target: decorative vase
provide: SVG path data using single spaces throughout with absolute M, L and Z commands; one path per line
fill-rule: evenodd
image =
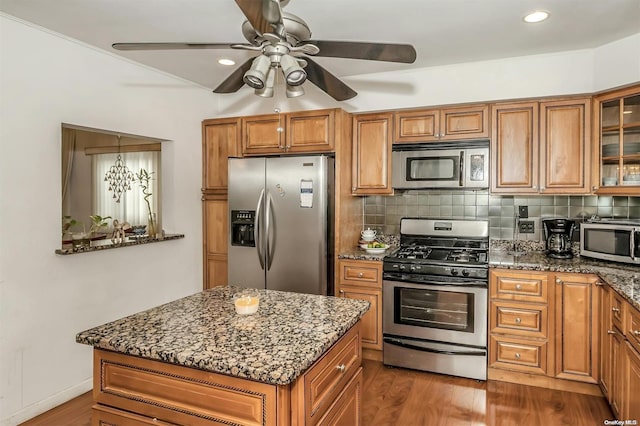
M 157 229 L 156 214 L 154 213 L 149 213 L 148 218 L 147 233 L 150 238 L 156 238 Z

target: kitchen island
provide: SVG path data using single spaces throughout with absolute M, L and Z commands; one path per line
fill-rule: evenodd
M 233 295 L 240 288 L 218 287 L 79 333 L 75 341 L 94 346 L 93 424 L 126 425 L 150 424 L 229 425 L 294 425 L 331 423 L 341 419 L 351 424 L 359 424 L 362 375 L 361 361 L 360 320 L 370 305 L 366 301 L 264 290 L 260 290 L 260 305 L 257 314 L 244 316 L 234 313 Z

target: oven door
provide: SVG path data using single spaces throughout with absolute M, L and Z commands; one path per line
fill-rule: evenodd
M 474 346 L 485 349 L 487 345 L 487 281 L 467 284 L 439 282 L 424 284 L 384 280 L 383 285 L 383 334 L 388 335 Z

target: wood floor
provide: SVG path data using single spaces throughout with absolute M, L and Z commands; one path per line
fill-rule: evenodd
M 603 425 L 605 420 L 614 418 L 604 398 L 493 381 L 485 382 L 382 366 L 381 362 L 364 359 L 363 426 L 399 425 L 403 426 L 490 425 L 515 425 L 519 426 L 556 425 Z M 22 426 L 90 426 L 92 397 L 89 392 L 65 404 L 26 422 Z

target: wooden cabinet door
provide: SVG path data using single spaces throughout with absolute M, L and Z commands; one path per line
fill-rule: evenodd
M 440 132 L 439 121 L 440 123 L 440 112 L 436 109 L 427 109 L 425 110 L 398 112 L 394 114 L 394 124 L 395 134 L 394 143 L 409 143 L 438 141 Z
M 392 113 L 381 113 L 377 114 L 365 114 L 353 116 L 353 160 L 352 195 L 385 195 L 394 193 L 391 183 Z
M 591 320 L 599 311 L 597 293 L 595 284 L 598 280 L 597 276 L 582 274 L 555 274 L 555 377 L 580 381 L 590 383 L 597 383 L 597 353 L 598 325 Z
M 338 296 L 352 299 L 356 299 L 369 301 L 371 305 L 368 312 L 361 318 L 362 325 L 361 332 L 361 336 L 363 348 L 382 350 L 382 293 L 381 289 L 345 286 L 340 285 L 338 288 Z
M 337 398 L 333 404 L 328 410 L 326 414 L 318 421 L 317 426 L 361 426 L 362 401 L 363 369 L 361 368 Z
M 259 155 L 279 153 L 283 152 L 284 148 L 284 142 L 285 116 L 280 114 L 272 114 L 268 115 L 262 115 L 242 118 L 242 151 L 243 155 Z
M 540 104 L 540 191 L 544 193 L 586 193 L 590 191 L 588 170 L 590 170 L 590 98 L 581 100 L 573 100 L 544 102 Z
M 441 110 L 440 119 L 440 140 L 451 140 L 480 139 L 489 137 L 489 109 L 487 105 L 474 106 L 458 108 L 450 108 Z
M 236 118 L 231 119 L 211 120 L 203 121 L 203 190 L 215 190 L 226 192 L 228 184 L 227 176 L 228 168 L 228 157 L 239 156 L 240 128 L 240 120 Z
M 295 153 L 300 152 L 330 152 L 334 150 L 335 142 L 335 109 L 328 110 L 306 111 L 286 114 L 286 123 L 285 148 L 287 152 Z
M 611 337 L 610 333 L 613 329 L 613 325 L 611 319 L 611 311 L 610 294 L 612 290 L 607 285 L 599 286 L 600 311 L 599 315 L 600 329 L 600 361 L 599 378 L 600 386 L 605 398 L 609 399 L 611 393 L 612 377 Z
M 205 267 L 204 276 L 204 288 L 209 288 L 220 285 L 226 285 L 228 282 L 227 267 L 228 239 L 229 228 L 228 217 L 228 201 L 222 197 L 203 200 L 204 231 L 204 263 Z
M 622 405 L 625 412 L 618 418 L 640 420 L 640 354 L 631 346 L 627 342 L 626 347 L 626 375 L 626 387 L 623 393 L 624 401 Z
M 613 412 L 615 416 L 619 417 L 623 415 L 624 402 L 624 393 L 625 389 L 624 382 L 629 379 L 625 375 L 625 363 L 626 359 L 625 352 L 625 344 L 624 337 L 615 327 L 611 336 L 612 382 L 610 390 L 611 391 L 609 401 Z
M 495 193 L 538 193 L 538 102 L 524 102 L 522 103 L 496 104 L 492 108 L 492 125 L 491 156 L 492 168 L 491 191 Z

